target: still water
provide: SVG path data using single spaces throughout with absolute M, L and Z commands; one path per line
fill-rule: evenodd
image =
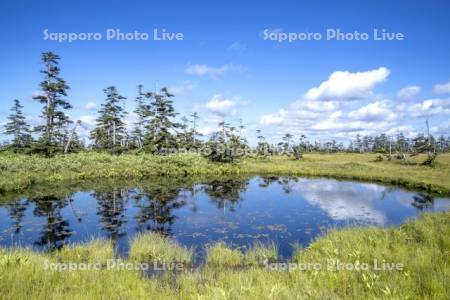
M 299 243 L 306 246 L 316 237 L 330 228 L 353 225 L 386 227 L 400 224 L 411 218 L 415 218 L 425 211 L 450 210 L 450 199 L 438 198 L 423 194 L 375 184 L 340 181 L 329 179 L 313 179 L 282 177 L 255 177 L 240 179 L 212 179 L 206 180 L 155 178 L 140 183 L 97 183 L 74 187 L 61 187 L 34 191 L 21 195 L 7 195 L 0 197 L 0 246 L 28 246 L 40 250 L 52 250 L 68 243 L 89 241 L 94 237 L 112 238 L 119 254 L 126 255 L 130 239 L 138 232 L 157 231 L 175 238 L 184 245 L 197 247 L 200 253 L 206 244 L 221 240 L 232 246 L 245 247 L 256 241 L 273 241 L 278 245 L 280 256 L 285 257 L 291 256 L 292 244 Z

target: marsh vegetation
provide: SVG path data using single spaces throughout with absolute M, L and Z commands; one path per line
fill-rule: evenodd
M 240 175 L 238 174 L 268 175 L 317 176 L 386 183 L 443 195 L 450 193 L 450 183 L 448 179 L 450 175 L 450 154 L 442 154 L 437 157 L 434 167 L 424 166 L 420 164 L 427 157 L 423 155 L 414 156 L 406 161 L 386 161 L 377 162 L 375 154 L 343 153 L 326 154 L 322 153 L 311 153 L 303 155 L 303 159 L 299 161 L 287 156 L 277 156 L 267 159 L 248 157 L 234 163 L 213 162 L 197 154 L 180 154 L 163 156 L 150 154 L 132 154 L 112 155 L 105 153 L 82 153 L 66 155 L 58 155 L 51 158 L 47 158 L 37 155 L 23 155 L 5 152 L 0 154 L 0 168 L 2 175 L 0 179 L 0 192 L 17 191 L 23 191 L 29 188 L 44 185 L 59 185 L 66 180 L 75 183 L 90 180 L 111 178 L 133 180 L 143 179 L 153 176 L 165 176 L 165 180 L 171 181 L 169 177 L 178 176 Z
M 40 91 L 32 98 L 41 105 L 41 124 L 33 127 L 28 124 L 20 100 L 14 100 L 4 131 L 11 138 L 0 145 L 0 287 L 1 298 L 64 299 L 145 298 L 149 296 L 160 299 L 301 298 L 446 298 L 450 293 L 447 281 L 450 275 L 448 259 L 450 220 L 448 199 L 438 197 L 450 196 L 450 138 L 443 136 L 433 136 L 429 130 L 414 137 L 406 137 L 403 133 L 356 136 L 346 145 L 335 140 L 314 141 L 301 134 L 297 136 L 287 132 L 277 141 L 257 129 L 254 146 L 247 141 L 245 121 L 230 122 L 224 119 L 218 123 L 215 132 L 203 137 L 197 126 L 202 116 L 195 112 L 182 118 L 175 109 L 173 94 L 165 87 L 151 91 L 138 84 L 134 102 L 135 121 L 128 123 L 124 102 L 126 98 L 115 85 L 104 88 L 105 99 L 98 109 L 95 124 L 89 130 L 89 140 L 77 135 L 80 128 L 87 129 L 86 124 L 70 117 L 69 85 L 61 76 L 60 57 L 53 52 L 43 52 Z M 267 266 L 281 261 L 284 265 L 310 263 L 327 266 L 330 260 L 352 264 L 381 262 L 382 270 L 373 266 L 365 270 L 313 269 L 273 270 Z M 158 273 L 108 267 L 108 260 L 117 259 L 124 263 L 182 263 L 183 269 L 176 272 L 171 268 Z M 44 268 L 49 264 L 93 263 L 99 268 L 85 270 L 61 270 Z
M 160 299 L 227 299 L 246 298 L 253 299 L 308 298 L 312 299 L 335 298 L 421 298 L 444 299 L 449 295 L 448 277 L 450 273 L 448 260 L 450 217 L 448 213 L 425 214 L 418 220 L 409 222 L 398 228 L 357 228 L 333 231 L 318 239 L 305 249 L 297 249 L 290 262 L 313 262 L 326 267 L 330 260 L 350 263 L 367 262 L 371 264 L 367 270 L 328 269 L 314 270 L 294 269 L 290 271 L 268 269 L 259 259 L 274 258 L 274 248 L 258 245 L 243 252 L 218 243 L 208 248 L 206 264 L 203 268 L 176 272 L 166 272 L 163 276 L 148 277 L 138 270 L 126 270 L 118 268 L 107 268 L 107 261 L 114 258 L 114 249 L 109 241 L 95 240 L 88 244 L 68 246 L 61 251 L 49 253 L 37 253 L 24 248 L 2 249 L 0 262 L 1 274 L 0 289 L 4 299 L 30 298 L 35 299 L 59 298 L 64 299 L 93 299 L 116 298 L 139 299 L 151 296 Z M 188 253 L 189 249 L 183 248 L 171 241 L 150 234 L 150 237 L 140 237 L 133 241 L 132 249 L 139 249 L 139 255 L 132 254 L 129 259 L 154 260 L 153 249 L 164 247 L 168 253 Z M 100 269 L 64 271 L 44 269 L 45 264 L 69 262 L 95 262 L 102 262 Z M 373 267 L 373 260 L 386 263 L 395 262 L 405 267 L 398 269 L 381 269 Z M 139 245 L 145 240 L 145 245 Z

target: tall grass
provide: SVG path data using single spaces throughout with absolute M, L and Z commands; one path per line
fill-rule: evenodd
M 99 239 L 95 239 L 87 244 L 76 244 L 68 245 L 60 250 L 53 253 L 52 256 L 55 260 L 63 262 L 68 261 L 76 263 L 93 263 L 97 262 L 102 264 L 106 264 L 108 260 L 114 257 L 114 249 L 112 244 L 110 240 Z
M 241 265 L 242 261 L 242 252 L 238 249 L 231 249 L 227 247 L 225 243 L 219 242 L 212 245 L 208 246 L 207 252 L 206 263 L 208 266 L 217 267 L 235 267 Z
M 140 262 L 163 262 L 167 263 L 174 262 L 178 262 L 190 265 L 193 263 L 194 252 L 192 248 L 187 248 L 180 245 L 175 241 L 163 236 L 158 233 L 151 233 L 140 233 L 131 241 L 131 245 L 129 255 L 130 260 Z
M 450 154 L 438 155 L 435 167 L 423 166 L 419 164 L 423 157 L 419 156 L 413 158 L 407 163 L 392 161 L 375 162 L 376 154 L 349 154 L 345 153 L 329 154 L 305 154 L 303 160 L 297 161 L 283 156 L 270 159 L 247 158 L 232 164 L 213 163 L 198 155 L 192 154 L 181 154 L 165 156 L 157 156 L 149 154 L 127 154 L 116 156 L 108 154 L 92 152 L 57 156 L 52 158 L 5 153 L 0 153 L 0 192 L 15 191 L 21 191 L 30 187 L 43 184 L 57 184 L 63 181 L 78 182 L 102 178 L 136 180 L 154 176 L 221 175 L 237 175 L 242 174 L 313 176 L 321 176 L 355 180 L 363 180 L 387 183 L 442 194 L 450 194 Z
M 318 239 L 305 249 L 296 251 L 291 262 L 327 264 L 329 260 L 351 263 L 380 261 L 402 263 L 405 267 L 400 270 L 377 270 L 372 267 L 365 270 L 294 269 L 290 272 L 269 269 L 262 265 L 244 262 L 256 262 L 265 257 L 274 257 L 273 245 L 256 245 L 245 253 L 229 248 L 222 243 L 216 244 L 208 249 L 206 267 L 199 270 L 189 271 L 172 276 L 146 278 L 139 271 L 103 268 L 98 270 L 63 272 L 43 269 L 45 261 L 55 262 L 88 261 L 103 260 L 109 256 L 113 257 L 111 243 L 96 240 L 85 246 L 75 245 L 59 252 L 49 253 L 38 253 L 25 249 L 0 249 L 0 294 L 2 299 L 192 299 L 449 299 L 450 258 L 450 212 L 431 214 L 425 214 L 418 220 L 412 221 L 398 228 L 354 228 L 332 231 Z M 147 249 L 141 253 L 149 253 L 147 247 L 138 244 L 148 245 L 148 243 L 166 245 L 157 251 L 173 253 L 173 247 L 180 247 L 169 240 L 164 242 L 162 236 L 146 235 L 134 240 L 135 247 Z M 148 258 L 147 254 L 143 254 L 139 260 Z M 167 258 L 161 253 L 160 259 Z M 175 257 L 169 254 L 168 259 Z
M 274 242 L 266 243 L 266 244 L 259 242 L 255 242 L 245 253 L 243 260 L 245 265 L 256 266 L 260 266 L 266 263 L 276 262 L 278 255 L 278 250 L 276 245 Z

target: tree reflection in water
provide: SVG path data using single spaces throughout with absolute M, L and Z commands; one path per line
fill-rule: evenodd
M 227 208 L 231 211 L 235 211 L 235 206 L 242 200 L 241 193 L 246 190 L 249 182 L 248 180 L 232 179 L 220 181 L 216 180 L 212 181 L 204 185 L 203 191 L 210 197 L 210 201 L 216 203 L 217 207 L 225 211 Z
M 37 216 L 46 218 L 46 223 L 41 233 L 40 239 L 34 243 L 37 245 L 46 247 L 50 250 L 59 249 L 64 245 L 65 240 L 69 238 L 73 233 L 69 226 L 69 222 L 62 217 L 62 209 L 68 205 L 70 198 L 65 197 L 61 198 L 54 196 L 44 196 L 42 197 L 32 199 L 31 202 L 35 203 L 34 215 Z
M 187 202 L 185 198 L 179 196 L 181 190 L 176 186 L 161 185 L 153 188 L 144 187 L 142 191 L 138 191 L 135 198 L 138 211 L 134 218 L 135 218 L 138 224 L 138 231 L 150 230 L 158 232 L 165 235 L 170 235 L 172 226 L 175 221 L 176 217 L 174 214 L 174 210 L 183 207 Z
M 185 177 L 179 178 L 166 177 L 149 179 L 144 182 L 97 182 L 67 187 L 33 189 L 29 195 L 6 194 L 0 201 L 0 210 L 4 210 L 7 217 L 0 225 L 4 225 L 0 238 L 3 244 L 30 239 L 34 245 L 52 250 L 61 248 L 64 244 L 73 240 L 85 240 L 83 236 L 74 234 L 73 230 L 80 231 L 80 223 L 90 236 L 98 236 L 98 226 L 101 230 L 101 236 L 112 239 L 114 243 L 128 234 L 132 235 L 136 232 L 155 231 L 167 235 L 171 235 L 188 232 L 187 237 L 197 233 L 196 224 L 204 224 L 202 235 L 208 236 L 209 215 L 205 215 L 205 210 L 213 216 L 216 212 L 220 216 L 229 211 L 234 212 L 240 217 L 239 206 L 248 194 L 248 200 L 254 207 L 256 213 L 269 209 L 282 211 L 283 215 L 290 214 L 297 216 L 303 213 L 295 210 L 295 201 L 286 202 L 292 211 L 287 211 L 275 201 L 255 203 L 254 192 L 261 193 L 265 189 L 270 190 L 268 197 L 278 197 L 282 194 L 291 195 L 312 214 L 316 213 L 319 218 L 325 218 L 322 212 L 328 212 L 334 222 L 353 220 L 360 222 L 372 222 L 379 215 L 384 215 L 383 208 L 374 206 L 385 198 L 390 201 L 383 201 L 383 207 L 405 202 L 418 213 L 427 210 L 435 210 L 435 201 L 432 196 L 419 193 L 411 193 L 381 186 L 321 179 L 309 180 L 278 176 L 262 176 L 253 179 L 247 178 L 216 178 L 205 180 Z M 189 228 L 177 228 L 176 223 L 179 215 L 188 216 L 179 223 Z M 210 211 L 204 200 L 208 202 L 221 211 Z M 79 191 L 88 191 L 92 198 L 88 197 Z M 248 212 L 243 210 L 243 224 L 248 220 L 244 218 Z M 436 200 L 436 207 L 442 206 L 441 200 Z M 280 224 L 284 224 L 285 218 L 275 221 Z M 250 225 L 246 223 L 245 228 L 237 229 L 243 231 L 248 229 Z M 299 218 L 293 216 L 290 220 L 295 223 Z M 248 189 L 252 189 L 251 193 L 244 193 Z M 124 238 L 119 244 L 127 243 Z M 43 219 L 45 225 L 35 225 L 40 224 Z M 298 223 L 299 228 L 306 225 Z M 403 215 L 414 215 L 408 212 Z M 263 223 L 269 220 L 259 220 Z
M 298 178 L 283 177 L 282 176 L 278 182 L 282 187 L 282 188 L 285 194 L 290 194 L 292 193 L 295 186 L 298 181 Z
M 97 201 L 98 206 L 97 213 L 100 217 L 101 226 L 102 230 L 107 231 L 107 237 L 112 239 L 114 241 L 118 238 L 126 235 L 126 231 L 124 228 L 124 226 L 127 221 L 125 215 L 126 204 L 128 197 L 127 198 L 128 193 L 125 190 L 114 187 L 112 191 L 104 192 L 95 191 L 92 195 Z
M 433 196 L 429 195 L 425 195 L 425 194 L 420 193 L 413 196 L 413 201 L 411 204 L 417 209 L 421 211 L 432 208 L 434 204 L 434 200 Z
M 261 176 L 260 179 L 258 186 L 262 188 L 266 188 L 270 186 L 271 184 L 276 182 L 277 183 L 282 187 L 284 194 L 288 194 L 292 193 L 294 187 L 298 182 L 298 178 L 292 177 L 267 176 Z
M 8 203 L 5 205 L 9 215 L 12 221 L 12 227 L 13 231 L 16 235 L 21 233 L 22 225 L 22 221 L 25 216 L 25 213 L 29 204 L 29 200 L 22 198 L 18 198 L 20 199 L 14 200 L 10 203 Z
M 258 186 L 262 188 L 266 188 L 270 186 L 272 183 L 277 182 L 278 182 L 279 178 L 278 176 L 261 176 L 260 179 Z

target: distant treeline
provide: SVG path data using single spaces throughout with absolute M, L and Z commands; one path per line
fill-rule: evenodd
M 307 141 L 305 146 L 308 150 L 334 152 L 344 151 L 349 152 L 358 152 L 363 153 L 368 152 L 387 153 L 415 153 L 429 144 L 432 151 L 441 152 L 446 152 L 450 151 L 450 137 L 440 136 L 437 138 L 430 134 L 429 137 L 424 134 L 420 134 L 413 138 L 407 138 L 402 132 L 398 132 L 397 134 L 390 136 L 384 133 L 374 136 L 362 136 L 357 134 L 355 139 L 350 141 L 350 143 L 346 146 L 342 143 L 338 143 L 334 140 L 322 143 L 316 141 L 313 145 L 308 142 Z
M 215 161 L 232 161 L 249 153 L 264 156 L 287 154 L 299 159 L 303 153 L 315 151 L 332 152 L 346 151 L 351 152 L 375 152 L 404 157 L 405 153 L 418 153 L 427 152 L 430 157 L 450 150 L 450 137 L 436 137 L 422 134 L 414 138 L 407 138 L 400 132 L 393 137 L 383 133 L 374 137 L 357 135 L 356 139 L 346 146 L 333 140 L 326 142 L 310 142 L 305 135 L 295 136 L 287 132 L 279 143 L 273 144 L 268 142 L 260 130 L 256 131 L 258 143 L 256 147 L 250 147 L 244 134 L 245 127 L 242 121 L 235 126 L 225 121 L 218 123 L 218 131 L 205 138 L 198 130 L 199 114 L 195 112 L 180 119 L 173 105 L 173 95 L 166 87 L 154 92 L 145 91 L 142 85 L 137 86 L 134 112 L 136 119 L 130 128 L 126 123 L 127 112 L 122 105 L 126 98 L 120 94 L 115 85 L 104 88 L 105 100 L 99 109 L 95 127 L 90 132 L 90 142 L 87 146 L 78 136 L 77 130 L 85 125 L 79 120 L 72 120 L 67 113 L 72 107 L 67 98 L 67 92 L 70 88 L 64 79 L 60 77 L 59 56 L 51 52 L 43 52 L 42 57 L 43 69 L 40 71 L 44 78 L 40 84 L 41 93 L 32 97 L 42 105 L 42 125 L 32 127 L 27 123 L 22 111 L 23 107 L 18 99 L 14 100 L 4 133 L 11 136 L 11 140 L 2 144 L 1 149 L 32 154 L 39 153 L 48 156 L 56 154 L 92 150 L 107 151 L 111 153 L 121 153 L 131 151 L 140 151 L 161 154 L 173 153 L 179 151 L 198 151 Z

